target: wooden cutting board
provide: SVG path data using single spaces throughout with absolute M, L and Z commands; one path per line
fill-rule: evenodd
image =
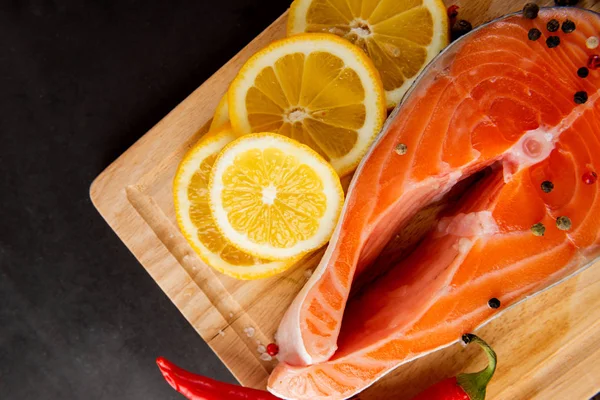
M 285 35 L 286 14 L 284 14 L 181 103 L 103 172 L 92 184 L 90 195 L 100 213 L 196 330 L 243 385 L 264 388 L 275 361 L 261 361 L 257 346 L 271 342 L 281 316 L 318 262 L 323 251 L 305 257 L 292 270 L 265 280 L 243 282 L 219 274 L 202 263 L 177 229 L 171 192 L 174 173 L 184 153 L 206 132 L 216 105 L 243 62 L 265 45 Z M 588 399 L 600 389 L 600 262 L 578 275 L 509 310 L 477 332 L 496 349 L 500 360 L 498 370 L 488 390 L 488 399 Z M 430 384 L 459 372 L 483 367 L 485 359 L 476 349 L 456 345 L 402 366 L 361 394 L 360 399 L 407 399 Z M 447 5 L 454 3 L 460 6 L 460 17 L 469 20 L 475 26 L 522 7 L 524 1 L 504 0 L 446 1 Z M 580 5 L 600 11 L 600 4 L 587 0 Z M 255 330 L 251 338 L 248 332 L 249 326 Z M 544 0 L 539 5 L 552 3 Z

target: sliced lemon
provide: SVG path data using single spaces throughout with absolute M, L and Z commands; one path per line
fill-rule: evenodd
M 439 0 L 295 0 L 290 7 L 287 26 L 288 36 L 306 32 L 326 32 L 335 34 L 348 40 L 362 49 L 373 61 L 381 76 L 386 94 L 388 108 L 399 103 L 405 93 L 424 66 L 448 44 L 448 20 L 444 3 Z
M 193 147 L 185 156 L 179 166 L 174 179 L 174 201 L 177 221 L 181 231 L 186 239 L 204 262 L 220 272 L 239 279 L 255 279 L 267 277 L 283 271 L 292 265 L 294 261 L 271 261 L 263 260 L 238 250 L 222 237 L 213 220 L 209 208 L 208 185 L 209 175 L 212 165 L 223 147 L 236 138 L 230 127 L 227 123 L 222 129 L 209 134 Z
M 219 230 L 233 245 L 249 254 L 266 259 L 283 259 L 297 257 L 320 247 L 328 241 L 339 218 L 344 196 L 339 177 L 329 163 L 308 147 L 281 135 L 270 133 L 262 133 L 243 136 L 225 147 L 214 163 L 209 182 L 210 210 Z
M 226 92 L 221 99 L 218 104 L 216 109 L 210 126 L 208 131 L 213 131 L 218 129 L 222 127 L 229 122 L 228 97 Z
M 229 102 L 229 114 L 233 128 L 239 135 L 254 132 L 277 132 L 309 146 L 330 162 L 339 175 L 343 175 L 354 170 L 381 128 L 386 117 L 384 93 L 380 78 L 371 61 L 361 50 L 335 35 L 325 34 L 306 34 L 276 41 L 257 53 L 246 62 L 232 83 L 228 92 Z

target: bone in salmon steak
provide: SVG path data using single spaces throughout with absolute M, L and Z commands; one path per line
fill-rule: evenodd
M 362 162 L 353 180 L 339 225 L 319 266 L 286 313 L 277 332 L 282 360 L 270 376 L 268 390 L 285 399 L 345 399 L 363 390 L 397 366 L 455 342 L 463 333 L 475 330 L 508 307 L 582 269 L 600 255 L 600 197 L 594 173 L 600 170 L 600 108 L 599 95 L 600 71 L 590 68 L 588 76 L 579 70 L 597 50 L 587 49 L 585 40 L 600 33 L 600 17 L 596 13 L 574 8 L 542 9 L 535 20 L 525 19 L 520 13 L 499 19 L 478 29 L 455 42 L 427 67 Z M 421 209 L 442 199 L 457 183 L 485 169 L 484 176 L 468 188 L 457 203 L 444 211 L 438 222 L 409 256 L 350 298 L 351 285 L 378 265 L 374 261 L 387 243 Z M 575 22 L 576 29 L 570 33 L 548 31 L 546 25 L 552 19 Z M 538 40 L 527 39 L 532 27 L 543 33 Z

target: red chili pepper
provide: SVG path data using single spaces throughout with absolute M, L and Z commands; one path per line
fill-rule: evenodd
M 162 357 L 158 357 L 156 361 L 159 368 L 165 380 L 177 391 L 190 400 L 221 400 L 225 399 L 238 400 L 276 400 L 280 399 L 266 391 L 249 388 L 217 381 L 203 376 L 194 374 L 179 367 Z
M 476 373 L 464 373 L 457 376 L 446 379 L 430 387 L 420 394 L 413 398 L 413 400 L 484 400 L 487 386 L 495 371 L 497 362 L 496 355 L 492 348 L 481 339 L 473 334 L 465 334 L 462 339 L 466 344 L 474 342 L 481 346 L 488 358 L 488 366 L 483 370 Z

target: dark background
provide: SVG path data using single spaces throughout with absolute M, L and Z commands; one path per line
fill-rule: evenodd
M 235 380 L 94 209 L 88 193 L 92 179 L 285 10 L 290 2 L 269 0 L 180 1 L 168 0 L 0 0 L 0 393 L 1 399 L 181 399 L 163 380 L 153 360 L 160 354 L 191 370 L 223 380 Z

